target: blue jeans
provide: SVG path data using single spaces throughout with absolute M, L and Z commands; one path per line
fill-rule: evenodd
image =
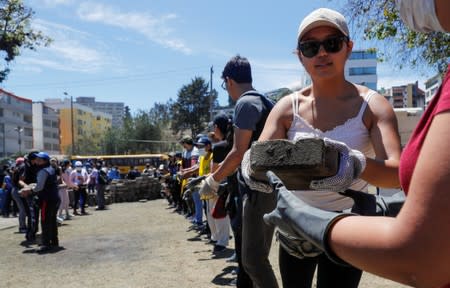
M 192 198 L 194 202 L 195 211 L 195 215 L 194 217 L 195 221 L 197 224 L 201 224 L 203 221 L 203 209 L 202 200 L 200 199 L 200 195 L 198 191 L 199 190 L 192 192 Z

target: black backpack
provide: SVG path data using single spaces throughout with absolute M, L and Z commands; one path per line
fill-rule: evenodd
M 259 137 L 263 130 L 265 123 L 270 112 L 274 106 L 275 104 L 268 98 L 260 93 L 250 92 L 251 93 L 247 93 L 243 96 L 260 96 L 262 102 L 265 107 L 263 114 L 256 126 L 256 130 L 252 133 L 252 137 L 251 141 L 249 145 L 249 149 L 253 142 L 258 140 Z

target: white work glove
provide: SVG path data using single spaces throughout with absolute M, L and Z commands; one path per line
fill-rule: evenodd
M 200 195 L 208 196 L 217 195 L 217 190 L 218 192 L 220 182 L 214 180 L 213 176 L 211 174 L 202 181 L 202 185 L 199 191 Z
M 333 140 L 328 138 L 323 138 L 325 145 L 336 149 L 339 153 L 339 166 L 336 175 L 318 180 L 311 181 L 310 188 L 314 190 L 329 190 L 338 192 L 342 192 L 349 188 L 354 180 L 358 178 L 364 170 L 366 166 L 366 159 L 363 153 L 357 150 L 354 150 L 348 147 L 345 143 Z
M 267 183 L 261 182 L 263 181 L 258 181 L 251 177 L 254 175 L 254 171 L 251 169 L 250 160 L 250 154 L 251 149 L 248 149 L 245 153 L 243 157 L 243 159 L 241 163 L 241 170 L 243 178 L 245 182 L 249 187 L 250 189 L 266 193 L 272 193 L 274 189 L 270 186 L 268 182 Z

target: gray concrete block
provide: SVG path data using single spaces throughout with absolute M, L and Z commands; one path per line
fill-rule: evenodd
M 301 139 L 295 142 L 283 139 L 254 142 L 251 147 L 250 158 L 250 167 L 255 172 L 252 177 L 260 181 L 267 181 L 265 174 L 268 170 L 272 170 L 283 182 L 288 189 L 295 190 L 309 189 L 310 181 L 319 179 L 335 175 L 338 169 L 338 152 L 331 147 L 327 147 L 322 139 L 315 139 L 310 138 L 306 139 Z

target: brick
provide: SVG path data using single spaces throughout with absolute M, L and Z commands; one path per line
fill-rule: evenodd
M 267 182 L 267 178 L 265 174 L 268 170 L 272 170 L 283 182 L 286 187 L 291 190 L 296 190 L 309 189 L 310 181 L 319 179 L 335 175 L 338 169 L 338 151 L 331 147 L 327 147 L 322 139 L 314 138 L 307 138 L 305 139 L 300 139 L 295 142 L 283 139 L 254 142 L 251 147 L 250 158 L 250 164 L 252 169 L 255 173 L 252 177 L 258 180 Z

